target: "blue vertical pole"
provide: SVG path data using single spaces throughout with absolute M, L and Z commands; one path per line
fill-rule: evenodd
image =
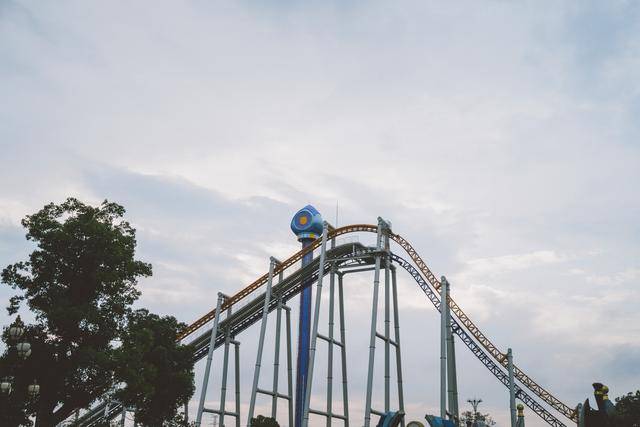
M 309 369 L 311 326 L 312 280 L 309 278 L 304 280 L 300 298 L 299 328 L 295 396 L 295 412 L 294 427 L 299 427 L 303 426 L 304 415 L 305 395 L 307 388 Z M 307 205 L 295 214 L 291 222 L 291 229 L 301 243 L 303 249 L 312 244 L 323 232 L 323 221 L 319 212 L 312 205 Z M 311 251 L 302 257 L 302 267 L 309 265 L 313 259 L 313 255 Z
M 297 358 L 296 389 L 295 420 L 295 427 L 299 427 L 303 424 L 305 395 L 307 384 L 310 340 L 311 318 L 312 288 L 312 283 L 310 278 L 303 283 L 303 288 L 300 298 L 299 329 L 298 349 Z M 313 258 L 313 252 L 309 252 L 302 258 L 302 268 L 310 264 Z M 305 248 L 313 242 L 313 239 L 301 239 L 302 248 Z

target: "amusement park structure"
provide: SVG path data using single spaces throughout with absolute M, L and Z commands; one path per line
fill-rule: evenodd
M 185 328 L 176 339 L 183 342 L 195 335 L 189 342 L 195 362 L 205 358 L 205 369 L 195 424 L 201 426 L 204 412 L 217 414 L 220 426 L 228 424 L 231 417 L 236 426 L 251 425 L 258 395 L 267 395 L 271 401 L 271 416 L 275 418 L 279 402 L 285 402 L 288 420 L 279 420 L 282 426 L 308 427 L 311 415 L 324 417 L 327 427 L 340 420 L 344 425 L 404 425 L 404 400 L 398 296 L 396 278 L 398 270 L 406 270 L 441 316 L 440 418 L 456 425 L 459 417 L 455 345 L 455 335 L 509 392 L 512 427 L 524 422 L 521 407 L 516 414 L 516 399 L 550 425 L 558 427 L 578 422 L 579 411 L 565 404 L 513 363 L 512 352 L 499 350 L 452 298 L 446 277 L 437 278 L 408 240 L 393 231 L 390 223 L 379 217 L 376 225 L 356 224 L 335 228 L 323 220 L 313 207 L 307 205 L 294 216 L 291 226 L 303 248 L 285 260 L 270 259 L 268 272 L 232 296 L 219 294 L 216 307 Z M 373 271 L 372 301 L 365 396 L 349 396 L 344 291 L 346 275 Z M 240 339 L 244 331 L 258 323 L 260 328 L 253 378 L 247 414 L 241 414 L 240 375 Z M 122 415 L 127 411 L 117 402 L 104 401 L 83 413 L 76 423 L 80 426 L 94 426 Z M 319 341 L 327 343 L 326 396 L 322 407 L 310 399 L 314 385 L 317 346 Z M 217 408 L 206 407 L 208 386 L 215 349 L 220 348 L 222 361 L 221 382 Z M 262 363 L 266 331 L 275 316 L 274 364 L 269 388 L 261 387 L 266 381 Z M 294 383 L 291 300 L 300 294 L 296 374 Z M 373 247 L 356 242 L 338 244 L 337 237 L 354 233 L 374 233 L 377 239 Z M 383 407 L 373 408 L 374 377 L 383 378 Z M 349 414 L 350 401 L 364 401 L 364 419 L 352 420 Z M 286 361 L 286 385 L 279 384 L 281 354 L 284 350 Z M 235 389 L 230 400 L 227 394 L 229 370 L 233 371 Z M 383 373 L 376 372 L 374 359 L 382 356 Z M 320 314 L 324 311 L 329 322 L 320 329 Z M 335 388 L 334 371 L 338 372 L 342 382 Z M 334 408 L 336 390 L 340 404 Z M 379 305 L 384 318 L 378 321 Z M 396 384 L 392 385 L 392 370 Z M 318 249 L 319 253 L 315 258 L 313 252 Z M 234 356 L 230 362 L 231 348 Z M 321 298 L 328 291 L 328 298 Z M 388 423 L 384 419 L 397 421 Z

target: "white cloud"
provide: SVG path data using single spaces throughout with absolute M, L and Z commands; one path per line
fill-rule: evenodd
M 552 250 L 539 250 L 530 253 L 502 255 L 495 257 L 473 259 L 466 261 L 462 271 L 455 275 L 455 280 L 463 284 L 470 283 L 476 283 L 479 281 L 489 281 L 500 275 L 514 271 L 525 270 L 549 264 L 553 264 L 565 262 L 571 258 L 568 254 L 560 254 Z
M 601 285 L 610 285 L 621 284 L 633 281 L 638 281 L 640 278 L 640 268 L 630 268 L 608 275 L 602 275 L 592 274 L 586 275 L 585 280 L 590 283 Z
M 602 323 L 637 325 L 637 275 L 640 162 L 638 117 L 640 32 L 638 7 L 628 3 L 597 5 L 518 4 L 358 3 L 138 3 L 4 3 L 0 20 L 0 91 L 9 102 L 0 104 L 0 144 L 3 166 L 0 188 L 1 262 L 11 263 L 28 249 L 16 228 L 20 218 L 47 203 L 72 195 L 94 203 L 106 197 L 122 202 L 138 229 L 140 256 L 156 265 L 155 277 L 145 284 L 142 304 L 189 321 L 210 308 L 218 290 L 231 293 L 267 270 L 269 254 L 284 258 L 299 245 L 288 230 L 291 213 L 311 201 L 333 221 L 336 200 L 340 207 L 340 224 L 374 222 L 378 214 L 393 221 L 395 231 L 410 239 L 436 273 L 450 276 L 457 301 L 497 342 L 522 347 L 522 361 L 576 402 L 589 393 L 576 382 L 607 361 L 600 353 L 576 368 L 566 361 L 589 352 L 584 342 L 614 351 L 638 338 L 635 328 L 597 329 Z M 351 280 L 353 310 L 366 318 L 370 280 Z M 410 283 L 399 291 L 408 316 L 418 316 L 426 303 Z M 408 396 L 408 406 L 415 412 L 434 403 L 417 394 Z M 465 393 L 482 393 L 485 384 L 463 366 L 470 379 Z M 403 326 L 403 336 L 420 335 L 424 324 Z M 631 388 L 629 380 L 618 376 L 610 387 Z M 504 399 L 487 396 L 489 408 L 500 408 Z M 547 360 L 549 344 L 558 349 L 555 358 Z M 556 372 L 570 370 L 572 374 L 556 382 Z M 409 363 L 424 355 L 406 353 Z M 531 331 L 528 343 L 519 331 Z

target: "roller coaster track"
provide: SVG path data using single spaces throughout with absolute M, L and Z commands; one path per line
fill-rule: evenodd
M 228 329 L 232 337 L 236 336 L 257 322 L 262 318 L 262 310 L 264 302 L 264 294 L 261 294 L 244 306 L 236 310 L 229 319 L 221 319 L 215 341 L 214 349 L 224 344 L 225 334 Z M 273 287 L 269 308 L 269 313 L 276 308 L 278 298 L 282 297 L 284 303 L 299 293 L 303 282 L 309 281 L 314 282 L 319 274 L 319 260 L 317 257 L 312 263 L 305 267 L 297 270 Z M 84 414 L 79 419 L 77 425 L 84 427 L 94 427 L 106 419 L 110 420 L 122 413 L 122 406 L 116 401 L 110 403 L 106 402 L 101 403 Z M 211 327 L 193 339 L 188 345 L 193 348 L 193 362 L 203 359 L 207 354 L 210 345 Z M 332 261 L 335 261 L 355 251 L 354 245 L 340 245 L 328 252 Z M 325 266 L 325 274 L 329 273 L 329 260 Z
M 484 365 L 504 384 L 508 386 L 508 377 L 491 358 L 504 368 L 507 364 L 507 358 L 479 329 L 455 302 L 451 297 L 448 302 L 451 309 L 453 330 Z M 399 245 L 406 253 L 417 268 L 413 267 L 409 262 L 394 254 L 391 255 L 393 259 L 410 273 L 437 309 L 440 310 L 440 301 L 436 294 L 441 285 L 433 273 L 410 243 L 398 234 L 388 231 L 388 237 Z M 560 413 L 573 421 L 577 420 L 577 413 L 538 384 L 520 369 L 514 365 L 515 378 L 519 381 L 536 396 Z M 522 389 L 516 385 L 516 396 L 552 426 L 560 427 L 564 425 Z M 248 286 L 226 299 L 221 308 L 221 313 L 238 304 L 267 282 L 269 274 L 264 274 Z M 274 276 L 282 273 L 297 263 L 308 253 L 318 248 L 321 243 L 319 238 L 310 245 L 277 265 L 274 271 Z M 328 240 L 342 235 L 361 232 L 377 233 L 377 226 L 368 224 L 356 224 L 333 229 L 328 233 Z M 215 318 L 215 308 L 198 319 L 182 331 L 177 337 L 178 341 L 183 340 Z M 189 345 L 194 345 L 194 359 L 198 360 L 206 354 L 210 332 L 205 332 Z M 302 273 L 317 279 L 317 264 L 315 272 L 300 268 L 284 281 L 290 280 Z M 233 332 L 241 332 L 260 318 L 254 314 L 242 322 L 242 328 Z M 88 423 L 81 422 L 80 425 L 91 426 L 96 418 L 96 409 L 86 415 L 92 420 Z M 286 300 L 299 291 L 300 285 L 289 294 Z M 115 407 L 108 411 L 111 417 L 118 413 Z M 225 330 L 221 322 L 221 331 Z M 238 313 L 248 307 L 244 306 Z M 218 338 L 215 347 L 219 345 Z M 248 303 L 253 305 L 255 301 Z M 102 403 L 101 408 L 106 407 Z
M 537 396 L 560 413 L 573 421 L 577 421 L 577 415 L 576 411 L 561 401 L 537 383 L 518 367 L 514 365 L 514 375 L 520 382 Z M 489 340 L 454 301 L 450 298 L 449 303 L 452 313 L 490 355 L 495 360 L 503 366 L 507 366 L 507 358 L 505 353 L 500 352 L 496 346 Z M 389 231 L 389 238 L 398 244 L 407 254 L 427 281 L 433 286 L 436 291 L 440 289 L 441 284 L 415 249 L 407 240 L 398 234 Z M 228 299 L 221 307 L 222 312 L 237 303 L 267 282 L 268 274 L 264 274 L 255 281 Z M 377 233 L 377 226 L 369 224 L 353 224 L 330 230 L 328 240 L 346 234 L 361 232 Z M 305 254 L 318 248 L 321 243 L 319 238 L 312 244 L 291 256 L 276 267 L 274 275 L 284 271 L 301 260 Z M 215 309 L 195 321 L 179 334 L 178 339 L 182 339 L 188 336 L 210 321 L 215 317 Z
M 510 383 L 508 374 L 501 369 L 461 326 L 452 313 L 451 317 L 452 331 L 458 335 L 461 340 L 471 351 L 500 382 L 508 388 Z M 441 311 L 441 302 L 437 293 L 432 289 L 419 272 L 411 263 L 397 255 L 391 253 L 391 259 L 406 270 L 414 279 L 421 288 L 437 310 Z M 516 384 L 515 387 L 516 397 L 526 404 L 530 408 L 539 416 L 550 425 L 556 427 L 566 427 L 566 425 L 559 420 L 545 408 Z

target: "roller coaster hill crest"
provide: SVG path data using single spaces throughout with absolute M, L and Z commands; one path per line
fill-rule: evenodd
M 551 426 L 566 426 L 567 421 L 585 427 L 595 426 L 584 422 L 591 410 L 581 405 L 571 407 L 563 402 L 514 363 L 511 350 L 500 351 L 453 299 L 450 293 L 450 284 L 443 275 L 439 280 L 409 241 L 392 230 L 390 222 L 378 217 L 377 224 L 354 224 L 335 228 L 327 223 L 313 206 L 308 205 L 296 212 L 291 221 L 291 228 L 302 248 L 285 260 L 270 258 L 269 271 L 233 295 L 218 294 L 217 306 L 185 328 L 176 339 L 189 342 L 195 361 L 207 359 L 196 417 L 196 426 L 202 425 L 203 413 L 217 414 L 220 426 L 225 425 L 225 418 L 234 418 L 236 427 L 242 424 L 239 355 L 241 333 L 253 325 L 260 324 L 260 330 L 246 424 L 253 423 L 258 395 L 266 396 L 271 402 L 271 417 L 281 419 L 281 425 L 308 427 L 311 415 L 325 418 L 328 427 L 334 421 L 342 421 L 346 427 L 352 422 L 349 412 L 349 396 L 343 289 L 347 275 L 367 271 L 374 273 L 366 387 L 364 398 L 364 426 L 369 427 L 374 422 L 381 426 L 405 425 L 405 410 L 396 272 L 402 269 L 411 276 L 441 316 L 440 362 L 440 415 L 427 419 L 439 425 L 460 425 L 455 354 L 455 339 L 465 345 L 489 372 L 508 389 L 512 427 L 523 426 L 522 404 Z M 328 345 L 326 399 L 321 408 L 311 405 L 318 339 Z M 76 423 L 81 426 L 96 426 L 127 411 L 116 402 L 106 402 L 86 412 Z M 224 348 L 220 392 L 216 409 L 205 406 L 214 352 L 219 346 Z M 275 318 L 274 362 L 271 385 L 261 386 L 262 359 L 270 316 Z M 289 303 L 299 296 L 297 360 L 294 382 L 291 308 Z M 339 244 L 337 237 L 359 233 L 375 234 L 375 246 L 366 246 L 356 242 Z M 234 374 L 233 410 L 227 401 L 227 378 L 231 369 Z M 287 382 L 279 385 L 281 352 L 285 353 Z M 376 372 L 374 361 L 378 344 L 381 348 L 384 373 Z M 328 332 L 319 332 L 320 312 L 328 309 Z M 382 332 L 378 330 L 378 313 L 380 306 L 384 315 Z M 278 408 L 280 401 L 285 403 L 287 419 L 285 423 Z M 375 377 L 383 378 L 382 391 L 373 388 Z M 374 394 L 382 394 L 381 407 L 373 407 Z M 334 388 L 338 389 L 340 405 L 334 405 Z M 340 372 L 340 385 L 335 381 L 334 370 Z M 395 371 L 395 385 L 391 384 L 391 370 Z M 328 304 L 321 296 L 328 291 Z M 516 399 L 521 402 L 516 413 Z M 235 355 L 231 364 L 231 349 Z

